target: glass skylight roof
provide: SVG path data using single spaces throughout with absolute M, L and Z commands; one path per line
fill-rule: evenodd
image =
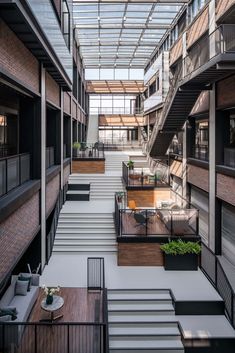
M 183 5 L 188 0 L 157 0 L 153 1 L 123 0 L 100 1 L 86 0 L 73 0 L 73 14 L 76 30 L 76 34 L 80 47 L 80 52 L 85 68 L 100 67 L 100 68 L 117 67 L 134 67 L 143 68 L 147 63 L 151 55 Z

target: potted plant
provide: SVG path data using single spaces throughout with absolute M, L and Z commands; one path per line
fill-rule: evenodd
M 175 241 L 171 241 L 168 243 L 164 244 L 160 247 L 164 254 L 164 264 L 165 270 L 186 270 L 190 271 L 198 269 L 198 256 L 201 251 L 201 245 L 197 242 L 184 241 L 180 239 Z
M 81 144 L 78 142 L 74 142 L 73 145 L 73 155 L 76 157 L 80 156 L 79 155 L 79 151 L 81 147 Z
M 58 285 L 56 288 L 46 287 L 44 284 L 43 288 L 44 292 L 46 295 L 46 303 L 47 305 L 51 305 L 53 302 L 54 297 L 53 299 L 53 297 L 55 294 L 60 292 L 60 288 Z
M 130 160 L 127 162 L 127 165 L 129 169 L 129 170 L 133 170 L 134 168 L 134 161 Z
M 124 192 L 117 192 L 116 195 L 117 195 L 117 199 L 118 203 L 121 203 L 123 199 L 124 195 Z

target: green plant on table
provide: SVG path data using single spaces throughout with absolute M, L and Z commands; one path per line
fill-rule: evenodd
M 163 244 L 161 245 L 161 249 L 165 254 L 174 255 L 194 254 L 198 255 L 201 251 L 201 245 L 197 242 L 184 241 L 181 239 L 177 240 L 168 242 L 170 243 Z

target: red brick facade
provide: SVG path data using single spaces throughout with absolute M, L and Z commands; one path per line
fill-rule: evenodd
M 197 166 L 191 165 L 189 163 L 187 173 L 187 179 L 188 183 L 192 184 L 205 191 L 208 192 L 209 188 L 209 172 L 208 170 Z
M 31 53 L 4 22 L 0 18 L 0 41 L 1 45 L 0 56 L 0 71 L 2 70 L 8 75 L 13 77 L 23 85 L 36 92 L 39 92 L 39 63 L 35 57 Z
M 235 178 L 225 175 L 219 174 L 218 172 L 217 177 L 217 197 L 235 206 Z
M 59 86 L 55 81 L 50 75 L 49 73 L 46 73 L 46 99 L 57 106 L 60 106 L 60 90 Z
M 66 165 L 68 166 L 64 167 L 64 175 L 63 179 L 64 185 L 67 183 L 70 173 L 70 165 Z
M 71 111 L 70 98 L 71 98 L 69 94 L 66 92 L 64 94 L 64 112 L 68 114 L 69 116 Z
M 46 186 L 46 215 L 49 215 L 53 208 L 56 202 L 58 195 L 60 187 L 60 176 L 58 173 Z
M 38 229 L 39 225 L 39 193 L 37 193 L 26 202 L 5 220 L 1 223 L 0 232 L 0 282 L 5 275 L 9 272 L 16 261 L 16 259 L 20 257 L 22 253 L 27 247 Z

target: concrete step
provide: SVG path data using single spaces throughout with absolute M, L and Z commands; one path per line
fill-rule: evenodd
M 127 323 L 137 322 L 141 323 L 146 322 L 151 322 L 172 321 L 176 321 L 175 316 L 173 310 L 172 312 L 170 311 L 162 312 L 158 311 L 160 312 L 152 312 L 152 314 L 148 312 L 137 312 L 138 313 L 130 312 L 131 313 L 125 312 L 115 312 L 109 313 L 109 322 L 112 323 L 117 322 L 121 323 L 123 322 Z
M 72 219 L 74 218 L 68 219 L 63 219 L 59 218 L 58 223 L 58 224 L 63 225 L 68 224 L 72 225 L 89 224 L 99 224 L 109 225 L 107 224 L 113 225 L 114 223 L 113 219 L 110 218 L 106 219 L 105 218 L 101 219 L 97 218 L 93 219 L 92 218 L 88 220 L 88 219 L 81 218 L 79 219 Z
M 73 246 L 78 246 L 82 245 L 91 246 L 102 246 L 102 245 L 106 246 L 112 245 L 116 245 L 116 240 L 114 239 L 73 239 L 60 239 L 56 237 L 55 240 L 55 245 L 68 246 L 66 245 Z
M 116 252 L 117 250 L 116 246 L 112 245 L 98 245 L 94 246 L 82 245 L 77 246 L 69 245 L 64 245 L 62 246 L 55 244 L 53 248 L 53 252 L 70 252 L 74 253 L 83 252 Z
M 68 224 L 64 223 L 58 223 L 58 225 L 57 229 L 65 229 L 63 228 L 70 229 L 95 229 L 93 230 L 100 229 L 114 229 L 114 224 L 111 222 L 106 224 L 103 222 L 102 222 L 99 224 L 96 222 L 92 224 L 92 223 L 87 224 L 86 222 L 84 223 L 73 224 L 69 223 Z
M 174 312 L 174 308 L 172 304 L 170 303 L 163 303 L 161 302 L 157 303 L 157 302 L 153 303 L 151 300 L 149 304 L 147 300 L 145 302 L 139 303 L 133 302 L 129 301 L 120 303 L 113 303 L 113 302 L 108 304 L 108 309 L 109 313 L 117 312 L 118 313 L 123 315 L 126 313 L 133 313 L 133 312 L 140 315 L 148 313 L 152 316 L 152 312 L 159 314 L 162 312 Z
M 115 229 L 104 229 L 102 228 L 93 230 L 84 228 L 85 229 L 59 229 L 57 228 L 56 234 L 93 234 L 93 235 L 97 234 L 101 234 L 116 235 Z
M 111 241 L 116 241 L 116 237 L 114 235 L 104 234 L 84 234 L 86 235 L 80 234 L 68 234 L 64 233 L 66 234 L 56 234 L 56 240 L 75 240 L 98 241 L 108 241 L 113 240 Z
M 121 353 L 122 352 L 136 352 L 136 350 L 142 352 L 146 352 L 154 350 L 157 350 L 165 353 L 166 349 L 170 350 L 175 350 L 184 352 L 183 344 L 180 339 L 159 339 L 154 336 L 149 336 L 145 337 L 141 336 L 132 336 L 130 337 L 122 336 L 118 338 L 116 337 L 111 337 L 109 341 L 109 345 L 111 350 L 116 349 L 122 349 Z
M 158 308 L 162 308 L 162 306 L 167 305 L 172 305 L 172 300 L 170 299 L 161 300 L 155 299 L 150 300 L 150 299 L 138 299 L 132 300 L 134 299 L 124 300 L 112 300 L 108 299 L 108 307 L 112 310 L 120 309 L 122 310 L 126 309 L 130 309 L 132 310 L 136 308 L 136 310 L 140 310 L 147 309 L 157 310 Z
M 109 218 L 113 219 L 113 215 L 110 213 L 69 213 L 61 212 L 59 218 L 62 219 L 111 219 Z
M 129 322 L 127 323 L 123 322 L 119 322 L 109 323 L 109 333 L 112 334 L 121 334 L 125 335 L 138 333 L 139 334 L 146 334 L 148 333 L 153 334 L 151 333 L 157 334 L 158 332 L 162 334 L 165 332 L 168 334 L 170 333 L 179 335 L 179 331 L 177 322 L 166 322 L 162 321 L 164 322 Z
M 108 292 L 108 299 L 111 300 L 170 300 L 172 299 L 170 293 L 168 289 L 140 289 L 136 288 L 138 289 L 109 289 Z

